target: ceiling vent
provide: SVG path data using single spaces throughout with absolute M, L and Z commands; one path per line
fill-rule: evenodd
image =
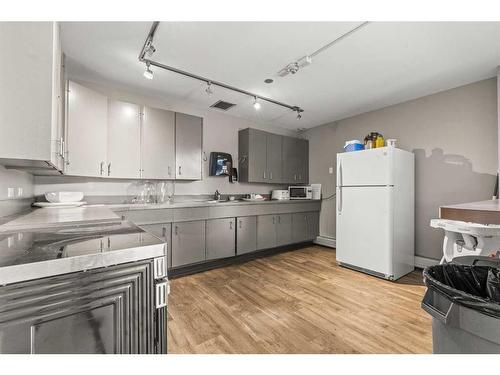
M 216 108 L 221 110 L 226 111 L 235 106 L 236 104 L 231 103 L 224 101 L 220 100 L 210 106 L 212 108 Z

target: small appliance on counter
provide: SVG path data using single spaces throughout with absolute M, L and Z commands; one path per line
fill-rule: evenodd
M 302 186 L 289 186 L 288 190 L 289 194 L 289 199 L 294 200 L 311 200 L 312 198 L 312 187 L 309 185 L 306 185 Z
M 272 190 L 271 197 L 272 200 L 288 200 L 289 198 L 289 191 L 287 190 Z
M 321 184 L 311 184 L 312 194 L 312 199 L 315 200 L 320 200 L 321 198 Z

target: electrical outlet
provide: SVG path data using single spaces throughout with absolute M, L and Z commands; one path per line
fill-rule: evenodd
M 23 189 L 22 187 L 18 187 L 17 190 L 17 197 L 22 197 L 23 195 Z
M 333 174 L 334 172 L 334 168 L 333 167 L 329 167 L 329 171 L 328 169 L 329 173 L 329 174 Z
M 15 188 L 11 187 L 10 186 L 7 190 L 7 197 L 10 198 L 14 198 L 15 196 Z

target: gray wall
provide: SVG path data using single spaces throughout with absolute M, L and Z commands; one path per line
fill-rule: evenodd
M 322 184 L 324 197 L 335 192 L 335 175 L 328 172 L 329 167 L 336 167 L 336 154 L 343 151 L 344 141 L 352 139 L 362 140 L 369 131 L 377 131 L 383 134 L 385 138 L 397 138 L 399 148 L 411 151 L 415 154 L 415 237 L 416 255 L 436 259 L 441 258 L 442 232 L 429 227 L 429 219 L 438 217 L 438 209 L 439 205 L 467 202 L 490 199 L 494 188 L 495 176 L 498 168 L 497 133 L 497 78 L 493 78 L 352 117 L 311 129 L 304 134 L 310 141 L 310 182 Z M 322 203 L 320 234 L 324 236 L 335 237 L 335 200 L 331 199 Z

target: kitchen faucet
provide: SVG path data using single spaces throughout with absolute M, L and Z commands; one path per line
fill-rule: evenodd
M 214 194 L 214 200 L 218 200 L 217 201 L 221 200 L 221 194 L 217 189 Z

